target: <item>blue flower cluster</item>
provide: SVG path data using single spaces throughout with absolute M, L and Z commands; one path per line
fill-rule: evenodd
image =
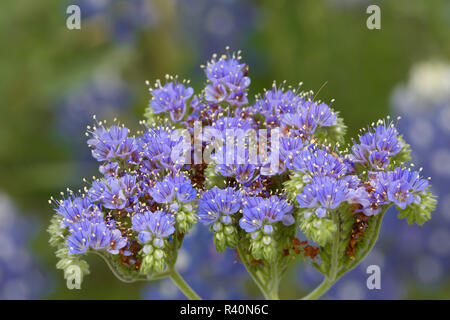
M 448 119 L 450 114 L 450 67 L 448 62 L 436 61 L 426 61 L 413 66 L 408 81 L 398 85 L 392 94 L 392 111 L 401 118 L 397 129 L 402 132 L 413 150 L 416 166 L 423 166 L 423 174 L 433 176 L 432 189 L 439 199 L 433 219 L 421 227 L 407 225 L 395 218 L 395 207 L 385 215 L 379 239 L 374 249 L 360 267 L 346 275 L 330 291 L 326 298 L 379 299 L 438 298 L 443 292 L 449 276 L 446 271 L 450 266 L 450 231 L 450 196 L 449 192 L 450 172 L 446 159 L 450 153 L 450 128 Z M 368 290 L 362 280 L 367 277 L 366 267 L 374 264 L 380 266 L 382 274 L 382 285 L 380 290 Z M 302 276 L 303 280 L 311 279 L 312 274 L 306 271 Z M 425 77 L 429 85 L 424 85 Z M 417 288 L 427 288 L 418 291 Z
M 362 212 L 368 216 L 374 215 L 380 212 L 384 206 L 393 203 L 403 210 L 408 204 L 421 202 L 420 194 L 424 192 L 428 185 L 427 180 L 420 178 L 419 172 L 395 166 L 395 158 L 405 146 L 393 125 L 379 124 L 359 137 L 359 144 L 352 144 L 351 153 L 341 154 L 312 146 L 300 152 L 297 158 L 290 165 L 290 169 L 300 175 L 304 184 L 303 191 L 296 196 L 300 208 L 315 208 L 315 213 L 320 217 L 324 217 L 328 209 L 334 209 L 344 202 L 359 205 L 355 212 Z M 306 212 L 308 217 L 311 212 Z
M 192 185 L 190 180 L 173 159 L 172 149 L 179 141 L 175 131 L 161 127 L 146 128 L 141 137 L 131 137 L 126 127 L 116 124 L 106 128 L 100 121 L 94 128 L 88 128 L 91 136 L 87 143 L 92 149 L 92 156 L 101 162 L 99 170 L 103 177 L 93 179 L 89 188 L 85 188 L 84 193 L 77 195 L 71 191 L 63 201 L 56 201 L 55 211 L 60 217 L 61 232 L 67 233 L 66 243 L 69 254 L 81 254 L 91 250 L 120 256 L 125 267 L 147 270 L 163 271 L 165 251 L 170 249 L 170 236 L 174 234 L 176 224 L 180 232 L 187 232 L 196 220 L 194 211 L 197 192 Z M 144 258 L 151 253 L 154 259 Z
M 389 126 L 380 124 L 373 128 L 368 132 L 359 137 L 359 144 L 355 143 L 352 147 L 352 152 L 350 159 L 355 163 L 368 166 L 372 170 L 382 170 L 388 166 L 389 164 L 390 157 L 394 156 L 402 150 L 404 143 L 399 138 L 397 130 L 393 125 Z
M 103 177 L 93 179 L 83 193 L 76 195 L 71 191 L 63 201 L 56 201 L 56 216 L 51 231 L 62 236 L 67 255 L 81 254 L 93 250 L 102 255 L 128 277 L 136 277 L 135 272 L 157 278 L 172 273 L 184 238 L 198 220 L 210 229 L 217 252 L 224 252 L 228 248 L 235 249 L 239 258 L 250 272 L 256 273 L 261 287 L 274 288 L 290 263 L 299 255 L 316 260 L 319 254 L 323 261 L 317 268 L 328 277 L 336 277 L 336 266 L 330 266 L 330 251 L 348 263 L 360 254 L 358 243 L 366 241 L 365 228 L 371 229 L 368 237 L 374 237 L 372 225 L 377 225 L 390 205 L 400 209 L 399 217 L 421 225 L 428 219 L 437 202 L 429 190 L 428 181 L 420 176 L 420 172 L 405 167 L 410 151 L 392 122 L 380 120 L 345 148 L 340 147 L 346 131 L 342 119 L 328 104 L 316 100 L 312 93 L 274 85 L 251 105 L 246 94 L 250 83 L 247 66 L 238 53 L 214 57 L 204 68 L 207 80 L 205 89 L 196 94 L 187 81 L 178 82 L 177 77 L 166 76 L 166 83 L 157 82 L 150 91 L 151 97 L 143 130 L 135 136 L 125 127 L 116 123 L 109 127 L 101 122 L 88 129 L 93 157 L 101 163 L 99 170 Z M 299 241 L 299 229 L 308 240 Z M 71 261 L 69 256 L 64 256 L 65 265 Z M 275 292 L 263 292 L 268 297 Z

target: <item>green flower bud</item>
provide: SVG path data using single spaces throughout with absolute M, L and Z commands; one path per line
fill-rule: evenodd
M 251 253 L 254 258 L 258 260 L 263 258 L 265 261 L 272 262 L 276 259 L 276 247 L 275 249 L 276 242 L 273 237 L 273 233 L 269 235 L 266 235 L 261 232 L 251 234 L 250 243 Z

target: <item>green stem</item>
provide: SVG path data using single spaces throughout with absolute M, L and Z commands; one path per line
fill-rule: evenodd
M 304 297 L 303 296 L 302 300 L 315 300 L 319 298 L 325 293 L 329 290 L 328 289 L 337 281 L 327 278 L 329 277 L 325 277 L 325 278 L 319 286 L 314 289 L 314 290 Z
M 113 261 L 113 257 L 110 255 L 106 253 L 99 251 L 94 250 L 91 252 L 99 256 L 104 260 L 111 271 L 120 281 L 127 283 L 132 283 L 138 281 L 148 281 L 148 276 L 139 274 L 138 276 L 128 273 L 124 270 L 116 263 Z
M 176 269 L 172 269 L 172 270 L 169 276 L 172 280 L 183 293 L 185 296 L 191 300 L 201 300 L 200 296 L 190 287 L 184 279 L 178 272 Z
M 279 280 L 277 264 L 274 264 L 270 266 L 270 275 L 269 288 L 267 291 L 267 295 L 268 299 L 273 300 L 279 300 L 278 289 L 279 291 Z

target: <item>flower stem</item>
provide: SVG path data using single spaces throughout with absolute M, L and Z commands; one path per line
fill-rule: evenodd
M 304 297 L 303 296 L 302 300 L 315 300 L 319 298 L 325 293 L 326 293 L 331 286 L 335 283 L 335 280 L 330 279 L 326 277 L 325 278 L 319 286 L 314 289 L 314 290 Z
M 173 269 L 169 275 L 171 279 L 183 293 L 185 296 L 191 300 L 201 300 L 200 296 L 190 287 L 184 279 L 179 273 L 176 269 Z

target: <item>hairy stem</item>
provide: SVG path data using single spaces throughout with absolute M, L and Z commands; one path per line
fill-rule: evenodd
M 268 286 L 269 286 L 267 294 L 269 300 L 279 300 L 278 292 L 279 288 L 279 278 L 277 264 L 274 264 L 270 266 L 270 278 Z
M 178 272 L 176 269 L 172 269 L 169 276 L 171 279 L 183 293 L 188 299 L 193 300 L 201 300 L 200 296 L 192 289 L 184 279 Z
M 302 300 L 314 300 L 318 299 L 325 293 L 329 290 L 329 288 L 337 281 L 327 278 L 329 277 L 325 277 L 325 278 L 321 283 L 321 284 L 314 289 L 314 290 L 304 297 L 303 296 Z

